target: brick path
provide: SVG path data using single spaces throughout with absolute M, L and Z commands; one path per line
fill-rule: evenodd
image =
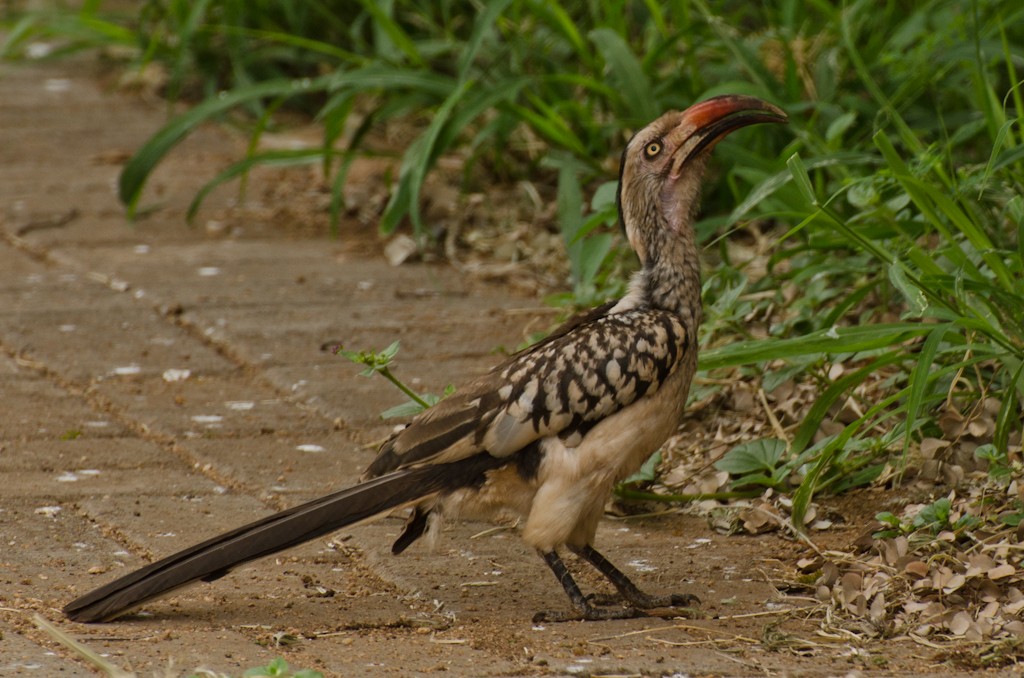
M 121 161 L 166 120 L 161 106 L 102 91 L 85 62 L 0 67 L 0 378 L 4 415 L 0 422 L 0 635 L 0 675 L 80 675 L 91 671 L 29 623 L 36 611 L 121 664 L 149 674 L 172 661 L 185 670 L 201 665 L 237 674 L 283 653 L 292 664 L 336 675 L 407 675 L 446 670 L 455 675 L 585 672 L 656 673 L 689 670 L 729 673 L 761 666 L 693 648 L 675 650 L 631 635 L 590 644 L 591 639 L 673 624 L 659 619 L 535 629 L 528 623 L 533 610 L 564 605 L 563 595 L 540 561 L 507 532 L 471 540 L 481 525 L 454 526 L 433 552 L 420 547 L 397 559 L 387 554 L 398 520 L 343 532 L 332 549 L 321 540 L 148 607 L 150 616 L 110 625 L 84 626 L 63 621 L 58 608 L 73 597 L 150 559 L 354 480 L 387 430 L 376 414 L 401 399 L 384 381 L 357 377 L 355 367 L 318 349 L 323 341 L 338 339 L 355 348 L 378 347 L 402 338 L 401 374 L 421 376 L 425 390 L 435 390 L 494 363 L 493 348 L 516 345 L 537 301 L 511 296 L 503 286 L 466 280 L 448 267 L 415 265 L 392 268 L 344 239 L 298 238 L 254 225 L 237 237 L 208 237 L 204 229 L 184 226 L 182 215 L 195 190 L 238 151 L 240 142 L 216 127 L 199 131 L 157 172 L 143 202 L 158 208 L 134 225 L 127 224 L 113 191 Z M 729 553 L 691 550 L 695 536 L 721 542 L 700 520 L 677 516 L 668 521 L 605 525 L 601 538 L 619 562 L 649 561 L 663 569 L 638 576 L 654 587 L 691 578 L 700 563 L 699 594 L 739 565 Z M 768 586 L 747 580 L 728 593 L 757 611 L 770 596 Z M 283 649 L 264 646 L 282 630 L 305 637 Z M 190 377 L 175 382 L 168 370 L 189 370 Z M 214 208 L 233 198 L 227 191 L 213 199 Z

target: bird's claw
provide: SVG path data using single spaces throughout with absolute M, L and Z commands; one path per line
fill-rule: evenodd
M 627 603 L 631 606 L 641 609 L 649 609 L 673 607 L 681 607 L 690 608 L 697 607 L 702 603 L 696 595 L 675 593 L 659 596 L 653 596 L 641 592 L 640 595 L 632 596 L 628 598 L 620 593 L 609 594 L 605 593 L 594 593 L 587 596 L 586 601 L 589 605 L 604 606 L 617 605 Z
M 668 596 L 670 599 L 669 607 L 685 607 L 689 608 L 698 607 L 701 605 L 701 601 L 698 596 L 691 594 L 679 594 L 673 593 Z
M 532 621 L 536 624 L 543 623 L 557 623 L 573 621 L 602 621 L 626 619 L 630 619 L 647 616 L 644 611 L 634 607 L 620 607 L 614 608 L 588 606 L 583 609 L 570 612 L 554 610 L 550 611 L 540 611 L 535 614 Z

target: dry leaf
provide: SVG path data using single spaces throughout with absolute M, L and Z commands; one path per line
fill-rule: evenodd
M 995 561 L 990 557 L 984 554 L 973 554 L 968 560 L 968 567 L 965 573 L 966 577 L 971 577 L 986 573 L 996 566 Z
M 809 558 L 802 558 L 797 561 L 796 566 L 802 573 L 810 573 L 819 569 L 823 562 L 820 557 L 811 557 Z
M 970 435 L 977 438 L 988 437 L 994 429 L 994 423 L 991 419 L 985 418 L 980 418 L 972 421 L 968 424 L 967 430 Z
M 959 412 L 953 409 L 947 409 L 940 415 L 938 423 L 946 438 L 951 439 L 959 438 L 962 434 L 964 429 L 964 418 Z
M 767 502 L 763 501 L 759 501 L 758 503 L 740 513 L 740 518 L 743 522 L 743 527 L 751 534 L 757 534 L 777 529 L 781 526 L 782 520 L 774 506 Z
M 1000 609 L 1000 604 L 997 602 L 990 602 L 978 612 L 978 619 L 993 619 Z
M 923 438 L 920 444 L 920 451 L 922 456 L 926 459 L 933 459 L 937 457 L 939 451 L 949 446 L 951 443 L 946 440 L 935 438 Z
M 921 560 L 914 560 L 905 564 L 904 571 L 913 576 L 921 578 L 926 577 L 929 572 L 929 566 Z
M 965 611 L 962 611 L 955 614 L 954 616 L 946 625 L 950 632 L 956 635 L 962 636 L 966 633 L 972 624 L 972 620 L 970 614 Z
M 949 578 L 945 586 L 942 587 L 943 592 L 948 595 L 960 589 L 966 582 L 966 577 L 961 574 L 955 574 L 950 578 Z
M 884 593 L 878 592 L 872 600 L 869 611 L 869 619 L 873 622 L 877 624 L 881 623 L 885 618 L 886 609 Z
M 1003 605 L 1003 609 L 1006 614 L 1012 615 L 1016 615 L 1021 612 L 1024 608 L 1024 600 L 1019 600 L 1007 603 Z
M 1017 571 L 1013 565 L 1005 564 L 993 568 L 988 571 L 988 576 L 991 580 L 996 581 L 1012 575 Z
M 830 560 L 823 563 L 821 570 L 821 575 L 817 583 L 830 587 L 835 584 L 839 577 L 839 570 L 836 564 Z
M 404 234 L 398 234 L 385 246 L 384 253 L 385 257 L 391 266 L 398 266 L 405 262 L 408 258 L 417 252 L 419 248 L 415 240 L 409 236 Z
M 1013 620 L 1003 625 L 1003 630 L 1012 634 L 1018 637 L 1024 637 L 1024 622 L 1017 620 Z

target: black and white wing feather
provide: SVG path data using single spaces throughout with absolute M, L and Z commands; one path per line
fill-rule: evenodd
M 485 452 L 498 458 L 512 456 L 540 438 L 559 437 L 567 447 L 575 446 L 592 426 L 645 396 L 653 395 L 680 366 L 695 355 L 695 339 L 675 313 L 645 307 L 609 313 L 610 304 L 571 321 L 539 343 L 517 354 L 422 414 L 386 443 L 366 474 L 367 478 L 425 463 L 447 463 Z

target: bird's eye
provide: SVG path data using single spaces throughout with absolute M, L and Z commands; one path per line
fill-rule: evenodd
M 645 150 L 644 148 L 645 155 L 648 159 L 652 159 L 659 155 L 663 147 L 661 141 L 652 141 L 646 145 Z

